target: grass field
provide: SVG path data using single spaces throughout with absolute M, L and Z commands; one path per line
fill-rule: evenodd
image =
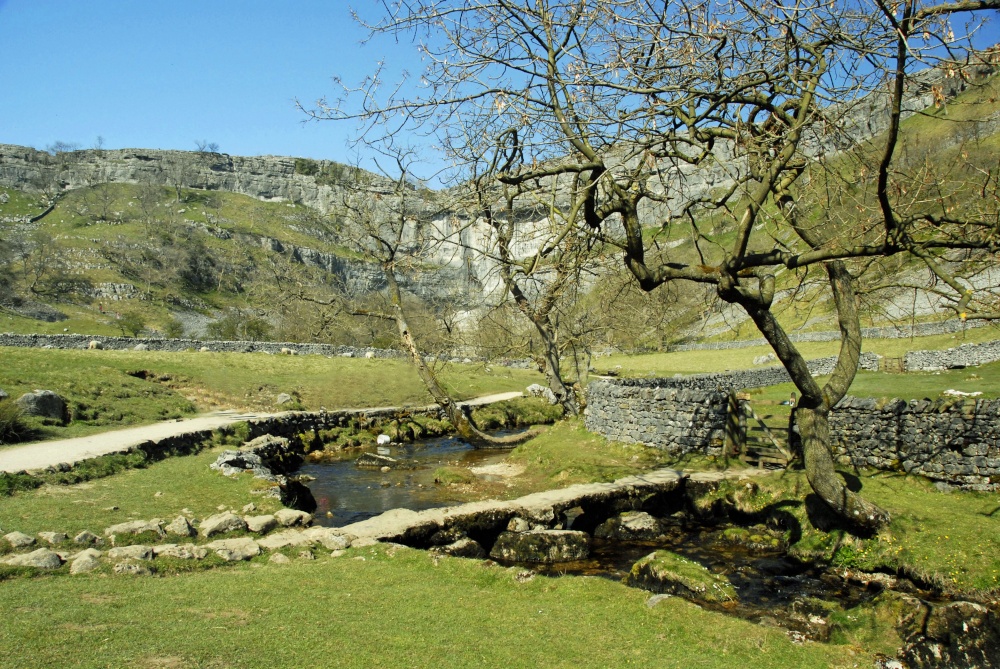
M 67 426 L 37 425 L 40 438 L 67 438 L 125 426 L 193 414 L 198 411 L 232 408 L 272 411 L 281 410 L 276 401 L 278 393 L 289 393 L 297 399 L 296 407 L 317 410 L 323 405 L 329 409 L 387 406 L 419 406 L 433 403 L 411 364 L 404 360 L 371 360 L 309 356 L 275 356 L 251 354 L 57 350 L 0 348 L 0 385 L 12 398 L 35 389 L 50 389 L 67 399 L 75 419 Z M 450 364 L 439 375 L 456 398 L 463 399 L 499 392 L 518 391 L 542 379 L 536 372 L 478 365 Z

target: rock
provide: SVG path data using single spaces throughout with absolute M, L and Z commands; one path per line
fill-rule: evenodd
M 490 553 L 492 558 L 512 562 L 532 562 L 543 563 L 560 562 L 584 559 L 589 555 L 589 536 L 583 532 L 567 530 L 533 530 L 521 533 L 507 532 L 500 534 Z
M 143 576 L 152 575 L 152 571 L 149 567 L 134 561 L 126 561 L 113 565 L 113 571 L 117 574 Z
M 297 525 L 304 526 L 308 526 L 312 521 L 313 517 L 311 514 L 295 509 L 281 509 L 274 514 L 274 517 L 281 526 L 288 527 Z
M 514 517 L 509 522 L 507 526 L 507 531 L 521 533 L 529 531 L 531 527 L 528 521 L 519 517 Z
M 293 401 L 293 397 L 287 393 L 281 393 L 277 396 L 275 401 L 277 405 L 282 405 L 290 403 Z
M 133 559 L 142 560 L 153 560 L 154 554 L 152 547 L 143 545 L 130 545 L 126 546 L 114 547 L 107 551 L 107 558 L 112 561 Z
M 332 551 L 345 549 L 351 546 L 351 538 L 342 534 L 340 530 L 336 528 L 318 527 L 313 527 L 303 531 L 303 536 L 308 538 L 313 542 L 317 542 L 327 549 Z
M 239 516 L 231 512 L 227 511 L 209 517 L 201 522 L 199 528 L 200 534 L 205 537 L 209 537 L 218 534 L 227 533 L 235 531 L 245 531 L 247 528 L 246 522 Z
M 281 553 L 273 553 L 269 558 L 269 562 L 276 564 L 291 564 L 291 559 L 287 556 Z
M 706 602 L 734 601 L 738 599 L 735 589 L 725 577 L 713 573 L 703 566 L 693 561 L 668 551 L 661 550 L 653 553 L 635 563 L 625 580 L 625 584 L 659 593 L 674 594 Z
M 68 537 L 66 533 L 46 531 L 44 532 L 39 532 L 38 536 L 49 544 L 54 545 L 67 541 Z
M 255 504 L 251 502 L 247 504 L 242 507 L 242 512 L 246 514 L 252 513 L 258 509 Z
M 104 534 L 111 538 L 113 544 L 117 535 L 130 535 L 137 536 L 148 532 L 156 535 L 160 537 L 165 536 L 160 519 L 154 519 L 149 521 L 140 520 L 130 521 L 114 525 L 109 527 L 104 530 Z
M 205 548 L 213 551 L 225 561 L 238 561 L 247 560 L 260 554 L 261 550 L 257 542 L 247 537 L 239 538 L 219 540 L 206 544 Z
M 9 394 L 5 391 L 2 389 L 0 389 L 0 401 L 4 400 L 9 398 Z
M 273 482 L 277 482 L 279 480 L 276 474 L 265 464 L 263 459 L 258 453 L 244 450 L 228 450 L 220 454 L 214 463 L 209 466 L 227 476 L 234 476 L 249 470 L 254 477 Z
M 133 348 L 134 351 L 148 351 L 149 349 L 148 345 L 143 343 L 138 343 L 140 344 L 136 344 Z
M 610 518 L 595 529 L 594 536 L 598 538 L 620 541 L 651 541 L 663 534 L 663 523 L 646 512 L 628 511 L 615 518 Z
M 13 548 L 22 548 L 36 544 L 36 539 L 29 535 L 15 531 L 5 535 L 4 538 Z
M 475 559 L 483 559 L 487 557 L 487 553 L 479 543 L 469 538 L 463 538 L 453 543 L 443 546 L 436 547 L 431 549 L 434 552 L 445 554 L 455 557 L 459 557 Z
M 355 465 L 360 468 L 377 468 L 388 467 L 392 468 L 399 465 L 399 461 L 389 456 L 380 455 L 375 453 L 365 453 L 355 460 Z
M 168 557 L 180 559 L 204 559 L 208 554 L 209 550 L 205 547 L 196 545 L 192 543 L 184 544 L 166 544 L 153 547 L 153 552 L 156 557 Z
M 42 569 L 58 569 L 62 564 L 62 559 L 57 553 L 45 548 L 40 548 L 32 552 L 7 558 L 4 562 L 8 565 L 30 567 Z
M 90 555 L 83 555 L 73 560 L 70 566 L 70 574 L 76 575 L 93 571 L 101 566 L 101 563 L 99 559 Z
M 931 605 L 921 626 L 922 615 L 913 616 L 908 620 L 901 620 L 901 630 L 905 643 L 899 655 L 904 664 L 911 669 L 944 669 L 954 667 L 1000 667 L 1000 618 L 997 611 L 980 604 L 966 601 Z
M 303 532 L 298 530 L 290 529 L 284 531 L 268 535 L 257 542 L 260 547 L 271 550 L 293 546 L 308 546 L 314 544 L 314 540 Z
M 102 557 L 102 552 L 93 548 L 89 548 L 78 552 L 72 555 L 69 559 L 73 560 L 77 560 L 83 557 L 91 557 L 96 559 Z
M 1 561 L 12 566 L 20 566 L 37 568 L 42 569 L 55 569 L 61 566 L 64 560 L 60 554 L 45 548 L 40 548 L 29 553 L 11 556 Z
M 164 528 L 167 534 L 185 537 L 191 537 L 197 534 L 196 530 L 185 516 L 179 516 Z
M 244 517 L 248 530 L 255 533 L 262 534 L 266 533 L 278 526 L 278 522 L 273 515 L 268 514 L 266 515 Z
M 65 401 L 57 393 L 47 390 L 36 390 L 32 393 L 26 393 L 16 400 L 16 404 L 28 415 L 54 419 L 64 422 L 68 422 L 69 416 Z
M 554 392 L 548 387 L 537 384 L 532 384 L 527 387 L 525 392 L 528 397 L 541 397 L 547 400 L 549 404 L 554 405 L 558 402 L 558 399 Z
M 85 545 L 99 545 L 103 544 L 103 539 L 89 531 L 83 530 L 73 538 L 74 543 Z

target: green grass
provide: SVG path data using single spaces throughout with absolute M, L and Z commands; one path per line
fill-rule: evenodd
M 271 411 L 282 410 L 274 403 L 278 393 L 297 393 L 303 406 L 310 410 L 386 406 L 421 406 L 433 403 L 410 363 L 404 360 L 372 360 L 302 356 L 272 356 L 261 354 L 181 353 L 0 348 L 0 386 L 14 398 L 36 389 L 49 389 L 67 398 L 76 418 L 68 427 L 39 426 L 45 438 L 73 437 L 122 426 L 140 424 L 193 413 L 196 409 L 241 408 Z M 538 373 L 492 366 L 489 372 L 477 365 L 451 364 L 439 376 L 457 399 L 522 389 L 540 380 Z M 149 372 L 144 380 L 128 374 L 139 370 Z
M 6 532 L 16 530 L 32 534 L 46 530 L 67 532 L 71 536 L 86 528 L 99 535 L 107 526 L 128 520 L 158 518 L 172 520 L 186 507 L 199 519 L 216 513 L 218 504 L 238 510 L 251 501 L 263 509 L 275 510 L 282 507 L 277 500 L 250 494 L 252 490 L 258 489 L 263 485 L 248 475 L 226 477 L 208 467 L 223 449 L 215 447 L 194 455 L 170 458 L 139 469 L 130 469 L 102 478 L 75 485 L 46 485 L 34 491 L 21 492 L 9 497 L 0 497 L 0 526 Z
M 513 570 L 462 559 L 436 558 L 420 551 L 379 547 L 352 550 L 344 557 L 302 561 L 282 566 L 261 563 L 162 578 L 106 576 L 18 579 L 0 584 L 0 605 L 8 615 L 0 628 L 0 650 L 8 667 L 66 666 L 87 667 L 310 667 L 335 665 L 339 667 L 625 667 L 837 667 L 870 666 L 872 657 L 852 645 L 793 644 L 783 632 L 702 610 L 676 597 L 647 608 L 647 593 L 601 579 L 536 578 L 526 583 L 515 582 Z

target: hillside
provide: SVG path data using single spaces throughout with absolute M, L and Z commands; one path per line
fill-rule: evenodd
M 83 150 L 51 154 L 24 147 L 0 145 L 0 286 L 0 330 L 17 332 L 142 333 L 391 346 L 393 334 L 382 322 L 353 318 L 324 304 L 343 294 L 363 308 L 384 286 L 382 271 L 357 252 L 353 231 L 336 214 L 356 173 L 351 168 L 331 162 L 272 156 L 238 157 L 218 153 L 145 150 Z M 413 187 L 412 196 L 445 244 L 414 238 L 420 261 L 402 269 L 404 286 L 418 315 L 416 330 L 434 334 L 436 345 L 452 345 L 456 324 L 470 331 L 503 296 L 492 259 L 471 249 L 489 248 L 490 233 L 440 204 L 447 195 Z M 598 269 L 583 279 L 590 292 L 575 316 L 601 324 L 591 343 L 624 347 L 657 347 L 677 340 L 753 338 L 753 329 L 740 311 L 715 302 L 711 293 L 699 289 L 641 294 L 619 271 Z M 963 165 L 962 170 L 994 170 L 1000 123 L 1000 87 L 995 76 L 969 86 L 938 73 L 919 80 L 912 93 L 902 138 L 902 161 Z M 874 100 L 848 110 L 859 136 L 823 139 L 828 145 L 851 146 L 808 173 L 803 200 L 836 238 L 866 234 L 852 228 L 852 207 L 872 206 L 870 189 L 857 175 L 868 137 L 884 126 Z M 865 304 L 865 325 L 884 325 L 902 317 L 935 320 L 946 316 L 925 273 L 912 263 L 892 259 L 872 272 Z M 776 300 L 783 324 L 793 330 L 832 329 L 828 308 L 797 275 L 779 273 Z M 680 262 L 711 262 L 727 240 L 726 221 L 701 221 L 717 243 L 698 247 L 685 230 L 657 226 L 657 211 L 648 211 L 650 230 L 663 252 Z M 713 166 L 676 175 L 677 197 L 695 198 L 725 186 L 724 171 Z M 983 199 L 965 189 L 958 173 L 953 184 L 943 184 L 955 206 L 969 207 Z M 365 174 L 368 197 L 378 199 L 392 192 L 393 183 Z M 887 275 L 906 278 L 895 283 L 926 284 L 927 289 L 904 290 L 883 285 Z M 974 288 L 993 288 L 1000 280 L 991 270 L 979 273 Z M 949 95 L 947 106 L 934 106 L 931 88 L 942 84 Z M 774 230 L 769 239 L 775 245 L 794 245 L 788 231 Z M 479 340 L 494 339 L 507 325 L 499 323 Z M 851 197 L 828 198 L 831 189 Z M 615 253 L 606 265 L 617 267 Z

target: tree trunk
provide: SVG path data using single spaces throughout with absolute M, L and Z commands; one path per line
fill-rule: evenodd
M 461 406 L 453 400 L 437 379 L 435 374 L 425 361 L 408 326 L 402 306 L 401 293 L 391 266 L 384 266 L 386 279 L 393 311 L 393 315 L 403 346 L 407 350 L 421 380 L 435 401 L 445 413 L 449 421 L 461 437 L 477 449 L 495 449 L 512 448 L 538 435 L 537 430 L 529 430 L 523 433 L 506 437 L 493 437 L 477 429 Z
M 889 515 L 879 507 L 867 501 L 847 488 L 843 480 L 836 470 L 830 449 L 829 410 L 825 408 L 813 409 L 800 407 L 795 411 L 801 438 L 806 475 L 812 489 L 831 510 L 850 524 L 866 531 L 874 531 L 888 523 Z
M 544 348 L 543 355 L 545 362 L 545 367 L 543 371 L 549 387 L 556 396 L 558 403 L 562 405 L 564 410 L 568 415 L 575 416 L 579 414 L 580 408 L 572 389 L 566 385 L 562 377 L 558 347 L 552 335 L 553 328 L 547 327 L 545 323 L 539 324 L 535 318 L 531 319 L 542 340 Z

